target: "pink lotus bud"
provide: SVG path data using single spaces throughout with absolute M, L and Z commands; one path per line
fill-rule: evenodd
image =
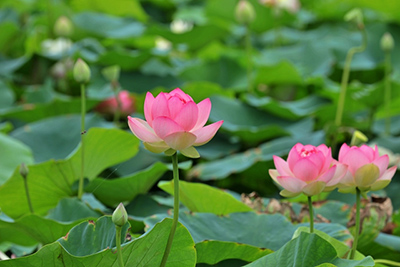
M 348 193 L 351 192 L 355 192 L 356 187 L 363 191 L 373 191 L 382 189 L 389 184 L 398 166 L 394 166 L 388 169 L 389 159 L 388 155 L 379 156 L 379 152 L 376 145 L 374 149 L 366 145 L 362 145 L 361 147 L 354 146 L 350 147 L 346 144 L 343 144 L 339 152 L 339 162 L 345 165 L 347 165 L 348 169 L 345 175 L 341 180 L 338 186 L 340 192 Z
M 111 115 L 115 114 L 118 109 L 121 115 L 126 116 L 133 113 L 135 111 L 135 107 L 134 106 L 135 102 L 133 96 L 130 95 L 128 91 L 124 90 L 120 92 L 119 92 L 118 96 L 120 103 L 121 106 L 119 110 L 119 105 L 117 100 L 115 97 L 111 97 L 103 101 L 96 106 L 95 109 L 99 113 Z
M 248 24 L 254 21 L 255 17 L 255 12 L 254 8 L 251 3 L 246 0 L 240 0 L 237 5 L 236 8 L 235 12 L 236 18 L 238 22 L 244 24 Z
M 266 6 L 270 7 L 275 8 L 279 11 L 280 10 L 286 10 L 291 13 L 296 13 L 299 11 L 300 7 L 300 2 L 297 0 L 259 0 L 260 3 Z
M 310 145 L 303 145 L 298 143 L 290 150 L 287 161 L 277 156 L 273 156 L 274 162 L 276 169 L 270 169 L 269 173 L 274 181 L 284 188 L 280 193 L 282 195 L 288 197 L 298 196 L 301 192 L 308 196 L 316 195 L 324 191 L 329 191 L 334 189 L 337 184 L 346 172 L 346 167 L 343 165 L 336 164 L 336 162 L 332 157 L 330 148 L 323 144 L 317 147 Z
M 196 104 L 190 96 L 185 93 L 181 89 L 177 88 L 169 93 L 161 93 L 155 98 L 149 91 L 146 96 L 144 106 L 144 114 L 147 121 L 137 118 L 128 117 L 128 123 L 131 130 L 138 138 L 144 142 L 145 148 L 152 152 L 157 153 L 166 152 L 166 154 L 171 155 L 179 150 L 183 155 L 193 158 L 200 157 L 194 146 L 200 146 L 210 141 L 224 121 L 220 121 L 204 127 L 208 119 L 211 109 L 211 102 L 208 98 Z
M 56 21 L 54 25 L 54 33 L 58 36 L 67 37 L 71 36 L 73 31 L 73 27 L 72 23 L 67 17 L 63 16 L 60 16 Z

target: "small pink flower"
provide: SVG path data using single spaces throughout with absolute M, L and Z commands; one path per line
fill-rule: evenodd
M 135 111 L 134 102 L 134 98 L 130 95 L 128 91 L 122 90 L 124 91 L 119 92 L 118 96 L 120 103 L 121 106 L 119 111 L 122 116 L 126 116 L 134 112 Z M 96 106 L 95 110 L 100 113 L 113 115 L 118 109 L 118 103 L 116 98 L 114 96 L 103 101 Z
M 193 158 L 200 157 L 194 146 L 200 146 L 210 141 L 224 121 L 219 121 L 204 127 L 208 119 L 211 109 L 211 102 L 208 98 L 196 104 L 190 96 L 185 93 L 181 89 L 177 88 L 169 93 L 160 93 L 156 98 L 149 92 L 147 93 L 144 105 L 144 113 L 146 121 L 128 116 L 128 123 L 131 130 L 138 138 L 144 142 L 144 146 L 150 151 L 156 153 L 166 152 L 169 156 L 179 150 L 183 155 Z
M 339 162 L 348 166 L 348 170 L 338 186 L 340 192 L 348 193 L 349 192 L 355 192 L 356 187 L 363 191 L 373 191 L 382 189 L 389 184 L 397 168 L 396 165 L 388 169 L 389 159 L 388 155 L 379 156 L 377 145 L 374 149 L 366 145 L 362 145 L 361 147 L 354 146 L 350 147 L 346 144 L 343 144 L 339 152 Z
M 298 142 L 290 151 L 286 162 L 280 157 L 274 155 L 273 158 L 276 169 L 270 169 L 269 173 L 274 181 L 285 189 L 281 191 L 281 195 L 289 197 L 298 196 L 301 192 L 308 196 L 316 195 L 324 191 L 328 191 L 333 190 L 340 179 L 345 174 L 346 170 L 345 165 L 336 165 L 331 155 L 331 149 L 323 144 L 317 147 L 310 145 L 303 145 Z

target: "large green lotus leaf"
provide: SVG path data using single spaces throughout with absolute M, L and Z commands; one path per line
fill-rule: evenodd
M 167 170 L 167 166 L 160 162 L 158 162 L 144 170 L 139 171 L 131 175 L 110 180 L 99 178 L 94 179 L 85 189 L 88 192 L 92 193 L 103 203 L 109 206 L 115 206 L 121 202 L 130 201 L 140 194 L 146 193 Z
M 367 255 L 370 255 L 375 258 L 381 258 L 388 259 L 396 261 L 400 261 L 400 237 L 383 233 L 380 233 L 374 241 L 363 245 L 362 252 Z
M 210 265 L 214 265 L 219 262 L 230 259 L 239 259 L 247 262 L 251 262 L 256 260 L 268 254 L 272 253 L 272 250 L 257 247 L 249 245 L 232 242 L 228 242 L 211 240 L 207 240 L 196 244 L 197 258 L 197 264 L 201 263 L 205 263 Z
M 29 60 L 29 57 L 24 56 L 17 58 L 11 59 L 3 58 L 1 55 L 0 58 L 0 77 L 4 76 L 8 76 L 18 69 L 23 65 Z
M 223 135 L 224 134 L 217 133 L 212 139 L 211 141 L 206 144 L 199 147 L 196 147 L 196 149 L 199 153 L 201 157 L 201 158 L 209 160 L 214 160 L 225 157 L 232 154 L 236 152 L 240 149 L 240 143 L 236 142 L 233 142 Z
M 286 155 L 295 144 L 299 142 L 305 144 L 319 145 L 323 143 L 325 138 L 323 132 L 315 132 L 304 136 L 284 137 L 275 139 L 266 143 L 262 144 L 258 147 L 250 149 L 242 153 L 238 153 L 219 160 L 215 160 L 211 162 L 201 163 L 192 168 L 188 175 L 191 177 L 195 177 L 204 180 L 222 179 L 227 177 L 232 173 L 242 172 L 250 167 L 258 161 L 267 161 L 272 160 L 273 155 L 282 156 Z M 303 131 L 300 127 L 299 132 Z
M 94 179 L 102 170 L 129 159 L 138 153 L 139 140 L 130 133 L 117 129 L 91 128 L 85 137 L 85 145 L 84 162 L 85 166 L 84 171 L 84 176 L 90 180 Z M 75 173 L 80 173 L 81 165 L 81 143 L 68 160 L 74 168 Z
M 72 184 L 79 176 L 74 172 L 70 163 L 65 161 L 56 161 L 52 160 L 47 162 L 29 166 L 29 173 L 27 180 L 31 202 L 34 210 L 36 214 L 43 215 L 56 206 L 60 199 L 74 195 L 71 188 Z M 0 208 L 4 213 L 13 218 L 17 218 L 30 213 L 24 188 L 24 183 L 22 177 L 17 169 L 9 180 L 0 187 Z
M 46 244 L 53 242 L 63 236 L 66 235 L 71 228 L 85 220 L 86 219 L 79 219 L 73 222 L 64 223 L 51 219 L 44 218 L 34 214 L 29 214 L 13 222 L 8 222 L 0 221 L 0 236 L 6 235 L 7 237 L 7 232 L 11 235 L 10 239 L 5 239 L 5 240 L 19 243 L 17 239 L 22 237 L 20 236 L 16 236 L 18 233 L 29 240 L 34 240 L 39 243 Z M 16 230 L 16 233 L 10 234 Z M 97 216 L 90 218 L 93 219 L 97 217 Z
M 171 66 L 158 58 L 153 57 L 141 66 L 140 70 L 143 75 L 153 75 L 163 77 L 170 75 L 172 76 L 176 76 L 178 71 Z
M 24 144 L 18 140 L 2 133 L 0 133 L 0 145 L 1 149 L 0 158 L 0 185 L 4 183 L 13 173 L 16 167 L 23 163 L 28 165 L 33 163 L 33 157 L 32 152 L 29 147 Z
M 64 198 L 59 201 L 57 206 L 48 213 L 47 218 L 52 219 L 58 221 L 58 222 L 69 223 L 85 218 L 96 218 L 100 215 L 93 210 L 87 205 L 83 202 L 76 198 Z
M 315 227 L 318 231 L 323 232 L 325 236 L 330 236 L 330 237 L 335 239 L 344 244 L 346 244 L 350 247 L 353 241 L 353 237 L 350 232 L 345 226 L 335 223 L 317 223 L 316 222 Z M 309 229 L 309 228 L 309 223 L 303 223 L 298 225 L 304 227 L 305 224 L 307 229 Z M 319 213 L 314 213 L 317 214 Z
M 38 121 L 43 119 L 60 115 L 71 114 L 76 114 L 80 113 L 81 109 L 81 99 L 72 99 L 68 100 L 58 99 L 54 99 L 54 101 L 47 103 L 26 104 L 16 107 L 5 110 L 0 113 L 2 117 L 7 118 L 13 119 L 17 119 L 26 122 L 33 122 Z M 86 104 L 88 110 L 94 107 L 97 102 L 92 100 L 87 100 Z
M 139 195 L 132 201 L 126 206 L 127 213 L 132 217 L 137 220 L 139 220 L 143 221 L 146 217 L 151 216 L 154 214 L 167 214 L 172 207 L 172 203 L 171 201 L 171 205 L 166 205 L 165 203 L 161 203 L 157 201 L 153 197 L 148 194 L 144 195 Z
M 347 1 L 335 0 L 330 1 L 323 1 L 320 5 L 316 5 L 311 1 L 305 2 L 308 3 L 307 7 L 312 7 L 313 12 L 320 18 L 337 19 L 342 20 L 345 13 L 354 8 L 366 8 L 369 10 L 379 11 L 374 13 L 374 16 L 379 15 L 385 19 L 394 20 L 392 19 L 398 20 L 398 15 L 400 11 L 400 8 L 397 3 L 390 0 L 384 0 L 378 3 L 372 0 L 351 0 Z
M 106 52 L 102 54 L 98 60 L 99 63 L 106 65 L 119 65 L 122 70 L 133 70 L 137 69 L 145 62 L 150 58 L 150 54 L 148 52 L 130 51 L 122 50 L 124 51 L 112 50 Z
M 316 266 L 325 263 L 331 263 L 335 266 L 341 267 L 362 266 L 374 266 L 375 264 L 371 257 L 367 257 L 361 260 L 345 260 L 338 258 L 335 248 L 327 241 L 318 235 L 301 232 L 299 236 L 291 241 L 274 253 L 265 256 L 245 266 Z
M 219 84 L 221 86 L 224 88 L 231 88 L 237 91 L 244 91 L 247 85 L 246 71 L 236 60 L 226 57 L 222 57 L 216 61 L 206 62 L 199 61 L 197 64 L 193 64 L 183 70 L 180 76 L 183 80 L 190 82 L 207 81 Z
M 134 157 L 115 167 L 115 173 L 120 177 L 125 176 L 129 176 L 136 172 L 138 172 L 149 167 L 157 162 L 165 162 L 170 163 L 170 158 L 166 158 L 164 154 L 157 154 L 149 151 L 144 148 L 143 144 L 140 144 L 138 153 Z
M 214 95 L 220 95 L 228 97 L 232 97 L 234 96 L 234 92 L 226 90 L 223 89 L 219 84 L 207 81 L 197 81 L 193 82 L 189 82 L 184 84 L 181 88 L 184 92 L 190 95 L 197 104 L 201 101 Z
M 71 115 L 67 116 L 61 116 L 48 118 L 43 120 L 26 125 L 15 130 L 11 134 L 11 136 L 21 141 L 27 145 L 32 149 L 35 161 L 36 162 L 41 162 L 52 159 L 64 159 L 73 151 L 80 141 L 81 137 L 80 122 L 82 118 L 78 115 Z M 86 129 L 93 127 L 113 127 L 111 123 L 107 123 L 100 117 L 96 115 L 90 114 L 85 118 Z M 106 144 L 111 140 L 107 140 Z M 89 149 L 87 153 L 91 153 Z
M 296 84 L 298 85 L 303 83 L 303 80 L 298 71 L 293 65 L 285 61 L 284 61 L 272 66 L 266 66 L 258 68 L 258 70 L 255 79 L 255 83 L 257 84 L 261 83 L 269 85 L 272 84 Z
M 256 64 L 259 66 L 268 66 L 275 65 L 283 61 L 288 61 L 294 65 L 303 78 L 318 77 L 322 75 L 327 75 L 331 70 L 332 65 L 334 61 L 334 58 L 331 51 L 327 49 L 325 45 L 314 41 L 304 42 L 297 45 L 287 46 L 265 50 L 256 60 Z
M 319 110 L 319 108 L 329 103 L 326 99 L 319 97 L 315 95 L 311 95 L 301 99 L 293 101 L 287 102 L 283 102 L 277 101 L 270 97 L 266 97 L 258 98 L 253 95 L 245 95 L 244 99 L 249 105 L 268 111 L 268 112 L 287 119 L 294 120 L 298 119 L 305 116 L 309 116 Z
M 400 112 L 399 103 L 400 105 L 400 97 L 393 97 L 390 102 L 388 112 L 385 105 L 381 105 L 376 113 L 376 117 L 379 118 L 385 118 L 389 116 L 397 116 Z M 393 82 L 391 89 L 393 95 L 394 91 L 393 93 L 394 90 L 398 91 L 400 88 L 400 86 L 392 86 L 395 85 Z
M 392 117 L 389 119 L 390 123 L 390 134 L 393 136 L 397 136 L 400 132 L 400 116 L 396 115 L 398 116 Z M 385 133 L 386 129 L 386 117 L 385 119 L 381 119 L 375 120 L 375 121 L 372 128 L 375 134 L 376 133 L 377 135 L 381 135 Z M 399 114 L 400 114 L 400 113 L 396 113 Z
M 64 249 L 74 256 L 84 256 L 91 255 L 106 249 L 116 247 L 116 236 L 115 225 L 110 216 L 102 216 L 95 222 L 91 220 L 82 223 L 76 226 L 64 237 L 60 237 L 58 241 Z M 125 243 L 126 236 L 130 225 L 127 221 L 121 229 L 121 243 Z
M 385 117 L 386 108 L 384 104 L 384 100 L 385 94 L 384 95 L 385 87 L 384 81 L 379 83 L 376 83 L 371 85 L 363 84 L 359 83 L 357 87 L 353 89 L 352 98 L 356 101 L 361 102 L 368 107 L 378 108 L 378 111 L 376 113 L 377 118 L 381 118 Z M 389 113 L 392 117 L 398 115 L 399 108 L 392 104 L 399 101 L 400 97 L 400 84 L 396 82 L 391 82 L 391 104 L 389 109 Z
M 136 93 L 145 93 L 152 90 L 156 88 L 160 88 L 160 84 L 162 84 L 163 88 L 168 88 L 172 89 L 177 87 L 181 87 L 183 83 L 181 77 L 168 75 L 163 77 L 158 76 L 154 75 L 146 75 L 146 76 L 139 72 L 121 72 L 120 83 L 123 88 L 129 88 L 130 91 Z M 139 108 L 136 110 L 140 110 Z
M 247 105 L 240 101 L 235 99 L 231 99 L 220 96 L 214 96 L 210 98 L 213 106 L 210 116 L 210 121 L 215 121 L 224 120 L 224 123 L 221 128 L 233 134 L 238 136 L 243 140 L 249 142 L 257 142 L 279 136 L 290 134 L 290 128 L 294 124 L 288 121 L 271 114 L 266 113 L 255 108 Z M 231 115 L 235 113 L 235 117 Z
M 35 254 L 29 256 L 7 261 L 2 261 L 0 266 L 25 266 L 29 267 L 40 266 L 107 266 L 111 266 L 115 267 L 119 266 L 116 259 L 117 255 L 114 249 L 115 231 L 115 227 L 110 217 L 103 217 L 95 222 L 83 223 L 75 228 L 71 229 L 67 240 L 61 239 L 57 242 L 45 246 Z M 122 245 L 123 259 L 125 266 L 158 266 L 160 265 L 172 223 L 172 219 L 166 219 L 159 223 L 150 231 L 138 238 Z M 185 227 L 179 223 L 174 238 L 170 254 L 167 262 L 167 266 L 176 267 L 191 267 L 195 266 L 196 260 L 196 253 L 193 240 Z M 90 239 L 89 236 L 94 237 L 102 237 L 99 239 Z M 79 242 L 86 245 L 77 245 Z M 78 254 L 83 256 L 76 256 L 73 254 Z M 91 248 L 96 248 L 96 252 Z
M 331 200 L 330 201 L 326 201 L 315 203 L 314 202 L 314 207 L 315 213 L 320 215 L 327 219 L 332 223 L 342 224 L 340 225 L 346 226 L 348 221 L 350 220 L 350 212 L 351 210 L 349 205 L 345 203 L 337 201 Z
M 81 58 L 85 60 L 90 62 L 97 61 L 102 54 L 106 52 L 106 50 L 103 46 L 98 40 L 91 37 L 87 37 L 82 39 L 74 43 L 73 44 L 70 49 L 69 52 L 70 55 L 78 54 Z M 86 37 L 86 35 L 82 36 Z M 96 77 L 94 77 L 95 81 Z M 43 55 L 46 56 L 48 55 Z
M 145 30 L 144 25 L 130 18 L 122 18 L 108 15 L 100 13 L 90 12 L 82 12 L 74 15 L 73 20 L 77 27 L 97 36 L 105 38 L 119 39 L 123 39 L 141 36 Z M 85 0 L 88 1 L 95 2 L 90 0 Z
M 14 126 L 13 125 L 10 121 L 7 121 L 0 123 L 0 132 L 6 134 L 13 130 Z
M 69 159 L 57 161 L 52 160 L 39 164 L 29 166 L 28 185 L 33 208 L 37 214 L 45 214 L 52 208 L 56 206 L 60 199 L 74 195 L 71 185 L 79 179 L 81 171 L 81 158 L 80 147 L 78 147 Z M 132 157 L 137 153 L 139 142 L 137 138 L 122 130 L 114 129 L 92 128 L 87 133 L 85 137 L 85 160 L 84 177 L 90 180 L 94 178 L 103 170 L 116 164 L 124 161 Z M 4 213 L 13 218 L 17 218 L 29 212 L 24 186 L 23 179 L 17 169 L 13 175 L 4 185 L 0 187 L 0 207 Z
M 189 48 L 194 50 L 202 47 L 206 45 L 211 41 L 222 38 L 229 34 L 227 30 L 217 26 L 216 23 L 212 25 L 200 25 L 195 27 L 191 30 L 187 32 L 179 34 L 172 33 L 169 28 L 164 28 L 154 25 L 148 31 L 148 33 L 157 35 L 161 36 L 175 44 L 186 44 Z
M 34 238 L 33 238 L 27 235 L 24 231 L 20 229 L 16 229 L 13 224 L 14 220 L 7 216 L 3 213 L 0 213 L 0 238 L 1 242 L 2 242 L 0 247 L 5 246 L 5 248 L 0 248 L 3 251 L 7 251 L 9 247 L 12 244 L 14 244 L 22 246 L 32 246 L 38 243 L 37 242 Z M 9 244 L 9 246 L 6 245 Z
M 10 21 L 5 21 L 7 22 L 0 22 L 0 40 L 1 38 L 2 42 L 0 45 L 0 51 L 4 51 L 2 52 L 4 53 L 11 48 L 10 44 L 12 44 L 14 40 L 13 41 L 15 34 L 19 34 L 19 29 L 18 24 Z
M 143 9 L 139 1 L 137 0 L 117 0 L 112 2 L 105 0 L 74 0 L 69 4 L 77 11 L 85 11 L 90 10 L 117 16 L 125 17 L 126 16 L 135 18 L 141 21 L 146 21 L 148 17 L 146 13 Z M 104 27 L 105 24 L 100 24 L 100 27 Z
M 0 110 L 10 107 L 14 103 L 15 97 L 14 93 L 4 82 L 0 80 Z M 0 31 L 1 33 L 1 29 Z
M 233 213 L 223 216 L 210 213 L 179 212 L 179 221 L 188 229 L 196 244 L 208 240 L 214 240 L 240 243 L 262 248 L 267 248 L 273 250 L 277 250 L 290 240 L 296 228 L 292 223 L 287 220 L 283 215 L 279 214 L 268 215 L 266 214 L 257 214 L 253 212 Z M 151 216 L 145 219 L 145 225 L 151 227 L 168 215 L 161 214 L 159 215 Z
M 350 243 L 347 245 L 344 243 L 333 237 L 325 232 L 318 230 L 314 229 L 314 233 L 321 237 L 330 243 L 335 249 L 339 258 L 343 258 L 350 252 L 351 246 L 349 246 L 353 243 Z M 299 236 L 301 232 L 304 232 L 309 233 L 310 229 L 309 227 L 305 227 L 303 226 L 298 228 L 295 232 L 293 236 L 293 238 L 295 238 Z M 355 258 L 356 260 L 360 260 L 364 258 L 365 256 L 359 252 L 357 251 L 356 250 Z M 327 224 L 325 225 L 329 225 L 331 224 Z M 352 239 L 351 242 L 353 241 Z
M 239 212 L 252 211 L 252 209 L 243 203 L 234 198 L 232 195 L 221 190 L 202 183 L 191 183 L 180 181 L 179 186 L 180 201 L 192 212 L 204 212 L 213 213 L 219 215 L 226 215 L 235 212 Z M 173 180 L 169 182 L 161 182 L 157 185 L 165 191 L 172 195 L 174 194 L 174 185 Z

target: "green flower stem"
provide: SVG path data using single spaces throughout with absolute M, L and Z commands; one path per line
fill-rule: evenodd
M 176 152 L 173 156 L 172 154 L 173 171 L 174 193 L 174 204 L 173 221 L 170 233 L 168 238 L 167 245 L 165 249 L 161 264 L 160 266 L 163 267 L 165 266 L 171 249 L 173 239 L 176 229 L 178 223 L 179 213 L 179 178 L 178 163 L 178 159 L 177 154 Z
M 251 30 L 249 26 L 250 25 L 246 25 L 246 33 L 245 38 L 246 44 L 246 48 L 247 68 L 247 87 L 248 93 L 253 93 L 253 89 L 252 72 L 253 65 L 252 62 L 252 53 L 251 34 Z
M 357 187 L 356 189 L 356 227 L 354 240 L 351 251 L 350 258 L 350 259 L 354 259 L 357 248 L 358 241 L 360 229 L 360 211 L 361 201 L 360 197 L 361 193 L 359 189 Z
M 396 266 L 400 266 L 400 263 L 398 262 L 393 261 L 384 259 L 376 259 L 373 261 L 377 264 L 378 263 L 387 265 Z
M 47 21 L 48 25 L 47 26 L 48 32 L 48 36 L 51 38 L 53 38 L 53 25 L 52 4 L 52 0 L 47 0 Z
M 28 185 L 27 178 L 23 178 L 24 182 L 25 189 L 27 200 L 31 214 L 34 214 L 34 210 L 32 204 L 30 196 L 29 191 Z
M 346 58 L 341 82 L 341 86 L 338 104 L 336 112 L 335 123 L 336 126 L 339 127 L 341 126 L 342 122 L 343 113 L 346 93 L 348 84 L 350 71 L 352 59 L 354 55 L 354 54 L 362 52 L 366 49 L 367 43 L 367 37 L 365 29 L 361 29 L 362 37 L 362 42 L 361 46 L 351 48 L 348 52 Z
M 114 81 L 113 81 L 111 85 L 112 85 L 113 90 L 116 100 L 117 104 L 117 108 L 114 114 L 114 116 L 113 120 L 114 124 L 118 126 L 118 123 L 120 115 L 120 111 L 122 108 L 122 104 L 120 98 L 118 97 L 119 89 L 118 82 Z
M 312 197 L 310 196 L 308 196 L 308 204 L 309 208 L 310 224 L 310 233 L 313 233 L 314 231 L 314 221 L 313 212 Z
M 83 192 L 84 172 L 84 145 L 85 125 L 86 103 L 85 90 L 85 86 L 82 82 L 81 87 L 81 173 L 79 182 L 78 197 L 80 199 L 82 198 Z
M 122 255 L 121 242 L 121 235 L 122 227 L 116 225 L 116 238 L 117 256 L 120 267 L 124 267 L 123 259 Z
M 390 134 L 390 125 L 391 121 L 390 114 L 391 91 L 390 73 L 391 71 L 391 56 L 389 51 L 385 52 L 385 69 L 384 96 L 384 102 L 386 115 L 385 124 L 385 133 L 388 137 Z

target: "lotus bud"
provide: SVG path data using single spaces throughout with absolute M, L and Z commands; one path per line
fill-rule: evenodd
M 29 170 L 26 164 L 25 163 L 21 163 L 19 171 L 21 176 L 25 179 L 27 178 L 29 171 Z
M 386 32 L 382 37 L 380 43 L 381 49 L 385 52 L 390 52 L 394 47 L 394 41 L 392 35 L 390 33 Z
M 255 12 L 254 8 L 251 3 L 250 3 L 246 0 L 240 0 L 236 7 L 235 13 L 237 21 L 240 23 L 245 24 L 249 24 L 254 21 L 255 17 Z
M 111 66 L 107 67 L 102 70 L 102 73 L 106 80 L 110 82 L 115 82 L 119 80 L 120 72 L 120 66 L 116 65 Z
M 112 220 L 115 225 L 121 227 L 125 225 L 125 224 L 128 220 L 128 216 L 125 208 L 123 204 L 121 203 L 120 203 L 115 210 L 112 215 Z
M 363 15 L 361 9 L 357 8 L 355 8 L 346 13 L 344 20 L 350 22 L 354 22 L 360 30 L 364 28 Z
M 73 69 L 73 75 L 76 82 L 81 83 L 87 83 L 90 79 L 91 74 L 89 66 L 81 59 L 79 58 L 76 62 Z
M 67 17 L 63 16 L 60 16 L 55 23 L 54 28 L 54 33 L 58 36 L 64 37 L 68 37 L 72 35 L 73 31 L 73 27 L 72 23 Z
M 361 132 L 357 130 L 353 133 L 353 135 L 351 141 L 351 146 L 358 146 L 363 144 L 367 142 L 368 141 L 368 137 Z

